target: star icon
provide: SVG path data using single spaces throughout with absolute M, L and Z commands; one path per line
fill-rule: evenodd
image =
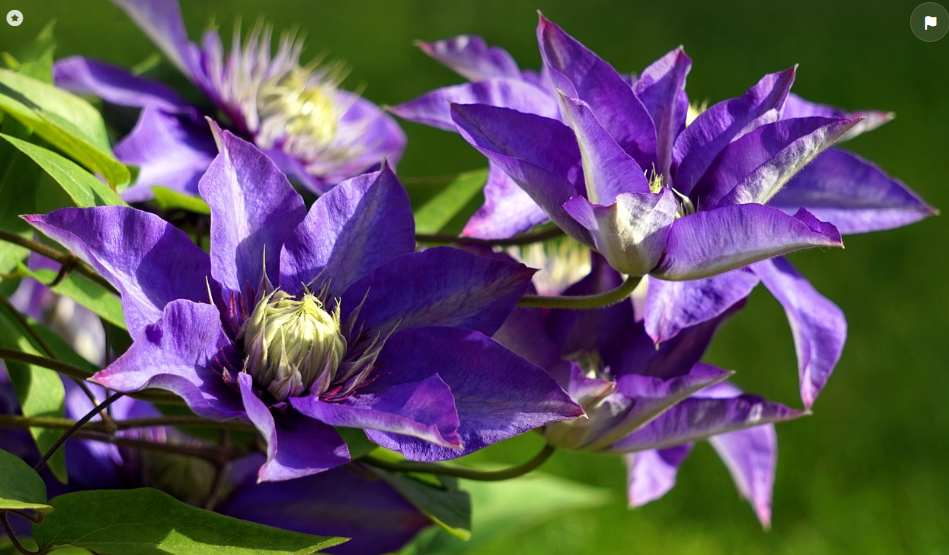
M 6 16 L 7 23 L 11 26 L 15 27 L 21 25 L 23 21 L 23 14 L 18 10 L 10 10 Z

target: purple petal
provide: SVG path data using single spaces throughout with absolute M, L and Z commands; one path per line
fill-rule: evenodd
M 621 193 L 610 207 L 595 205 L 583 197 L 574 197 L 564 204 L 564 209 L 585 228 L 589 231 L 598 252 L 603 255 L 613 268 L 623 273 L 635 276 L 642 276 L 653 270 L 662 259 L 678 207 L 673 192 L 666 187 L 659 194 L 647 193 Z
M 724 206 L 707 211 L 701 211 L 676 220 L 669 235 L 665 259 L 652 274 L 662 279 L 677 280 L 688 280 L 711 276 L 748 265 L 755 262 L 804 248 L 819 247 L 843 247 L 839 233 L 832 225 L 818 220 L 803 208 L 791 217 L 772 207 L 753 204 Z
M 468 35 L 461 35 L 450 39 L 427 43 L 422 41 L 415 44 L 425 53 L 470 81 L 480 81 L 493 78 L 504 77 L 514 79 L 521 79 L 521 73 L 516 63 L 509 53 L 500 47 L 489 47 L 481 37 Z
M 456 131 L 451 115 L 451 104 L 481 104 L 510 109 L 525 113 L 529 113 L 555 119 L 559 117 L 556 101 L 548 92 L 520 79 L 508 79 L 498 78 L 437 89 L 409 102 L 388 109 L 404 119 L 451 131 Z
M 672 150 L 676 137 L 684 129 L 688 111 L 688 100 L 685 90 L 686 77 L 691 67 L 691 60 L 680 46 L 655 62 L 645 69 L 633 86 L 633 91 L 646 108 L 655 126 L 657 141 L 657 172 L 669 177 L 672 160 Z
M 768 204 L 792 213 L 803 206 L 819 218 L 833 223 L 842 234 L 859 233 L 889 229 L 906 225 L 938 213 L 901 182 L 888 176 L 873 164 L 851 153 L 831 147 L 800 171 Z
M 168 303 L 157 322 L 146 327 L 128 350 L 111 365 L 94 376 L 93 380 L 104 387 L 121 392 L 133 392 L 148 388 L 166 389 L 184 398 L 192 410 L 199 415 L 220 419 L 232 418 L 243 415 L 240 401 L 234 389 L 225 383 L 222 374 L 221 360 L 227 360 L 233 347 L 222 327 L 219 312 L 214 306 L 183 300 Z
M 188 76 L 192 76 L 197 54 L 195 46 L 189 42 L 181 13 L 179 4 L 177 0 L 111 0 L 117 5 L 124 10 L 127 14 L 175 65 Z
M 540 311 L 531 309 L 515 308 L 499 330 L 494 334 L 493 338 L 505 347 L 520 356 L 542 368 L 547 369 L 560 361 L 561 348 L 545 330 Z M 573 312 L 591 312 L 589 311 L 569 311 Z
M 343 182 L 315 202 L 305 218 L 287 239 L 280 257 L 280 285 L 292 295 L 318 277 L 329 282 L 331 296 L 339 296 L 353 283 L 371 271 L 399 256 L 413 252 L 415 247 L 414 221 L 408 195 L 391 170 L 386 165 L 382 171 L 365 175 Z
M 444 460 L 463 456 L 491 444 L 554 421 L 581 416 L 583 412 L 544 370 L 515 355 L 493 340 L 477 332 L 448 328 L 431 327 L 399 332 L 390 338 L 379 357 L 388 375 L 378 381 L 379 386 L 417 381 L 436 374 L 451 388 L 460 422 L 458 432 L 463 442 L 463 449 L 449 449 L 415 438 L 371 430 L 367 433 L 372 440 L 385 447 L 400 451 L 410 460 Z
M 810 408 L 829 378 L 842 353 L 847 333 L 847 325 L 843 312 L 829 300 L 818 293 L 808 281 L 796 271 L 784 257 L 779 257 L 756 264 L 751 268 L 785 309 L 793 334 L 798 361 L 801 386 L 801 396 L 806 408 Z
M 275 414 L 254 393 L 251 375 L 244 373 L 238 375 L 240 391 L 247 417 L 260 432 L 267 443 L 267 459 L 258 472 L 258 481 L 263 482 L 291 480 L 319 473 L 348 463 L 350 459 L 348 447 L 332 427 L 291 410 Z
M 487 239 L 502 239 L 512 237 L 549 220 L 548 216 L 523 189 L 500 168 L 493 163 L 489 163 L 489 173 L 484 189 L 485 202 L 468 221 L 463 231 L 463 236 Z
M 56 87 L 75 93 L 96 96 L 108 102 L 122 106 L 141 107 L 153 106 L 172 113 L 191 110 L 189 105 L 171 88 L 161 83 L 134 75 L 124 68 L 79 56 L 73 56 L 56 61 L 53 69 Z
M 758 283 L 758 279 L 753 273 L 739 269 L 702 279 L 683 281 L 668 281 L 650 277 L 646 297 L 644 319 L 646 332 L 657 345 L 676 337 L 681 331 L 714 319 L 747 297 Z
M 388 387 L 371 385 L 362 389 L 355 395 L 339 402 L 324 402 L 313 396 L 291 398 L 292 407 L 305 415 L 333 426 L 368 429 L 395 433 L 419 438 L 448 448 L 460 448 L 461 440 L 457 433 L 459 423 L 451 390 L 436 374 L 416 383 L 404 383 Z
M 378 268 L 349 288 L 342 297 L 342 309 L 344 318 L 363 303 L 359 313 L 358 323 L 384 335 L 394 328 L 401 330 L 422 326 L 446 326 L 466 328 L 492 334 L 499 328 L 516 303 L 526 292 L 534 271 L 522 265 L 475 255 L 461 250 L 445 247 L 438 247 L 401 256 Z
M 160 319 L 165 305 L 177 299 L 208 301 L 208 278 L 211 268 L 208 255 L 190 241 L 186 234 L 155 215 L 127 207 L 112 206 L 82 209 L 64 208 L 45 215 L 23 216 L 29 223 L 90 264 L 121 292 L 126 323 L 132 338 L 139 338 L 145 326 Z
M 714 159 L 731 141 L 761 125 L 778 120 L 795 75 L 795 67 L 785 71 L 767 75 L 740 97 L 716 104 L 701 114 L 680 134 L 675 143 L 673 153 L 674 160 L 677 164 L 674 183 L 677 190 L 684 194 L 690 194 L 693 185 L 700 179 Z
M 211 209 L 211 274 L 228 290 L 240 293 L 248 285 L 256 287 L 265 276 L 277 284 L 279 277 L 280 252 L 285 241 L 306 216 L 306 208 L 302 199 L 272 161 L 253 145 L 241 140 L 226 130 L 218 136 L 220 153 L 213 161 L 199 184 L 199 190 Z
M 142 202 L 153 198 L 152 186 L 162 186 L 189 195 L 197 196 L 199 179 L 206 172 L 217 151 L 212 136 L 205 125 L 186 114 L 172 114 L 155 107 L 150 106 L 143 109 L 135 127 L 115 148 L 116 157 L 124 163 L 139 166 L 139 172 L 135 185 L 122 192 L 123 199 L 129 202 Z
M 765 528 L 770 527 L 772 494 L 777 460 L 777 439 L 774 425 L 770 424 L 710 437 L 709 441 L 728 468 L 741 495 L 751 503 L 760 521 Z
M 685 444 L 664 449 L 656 450 L 647 450 L 623 455 L 627 468 L 627 481 L 628 503 L 631 508 L 638 507 L 662 497 L 675 486 L 678 469 L 682 463 L 691 451 L 692 444 Z
M 821 117 L 843 119 L 849 119 L 864 118 L 840 138 L 841 141 L 848 140 L 858 135 L 872 130 L 890 121 L 895 117 L 892 112 L 876 111 L 877 110 L 848 112 L 835 107 L 813 103 L 808 101 L 793 93 L 789 93 L 784 106 L 783 119 L 807 117 Z
M 556 25 L 541 16 L 537 31 L 538 41 L 542 57 L 555 87 L 571 97 L 580 99 L 588 104 L 604 128 L 627 153 L 647 167 L 656 160 L 656 133 L 650 116 L 627 82 L 608 64 L 576 40 L 565 33 Z
M 579 150 L 574 133 L 559 121 L 517 111 L 480 105 L 452 105 L 452 118 L 463 137 L 516 182 L 547 214 L 556 224 L 573 237 L 586 244 L 590 243 L 588 232 L 562 209 L 562 204 L 572 197 L 582 194 L 582 170 Z

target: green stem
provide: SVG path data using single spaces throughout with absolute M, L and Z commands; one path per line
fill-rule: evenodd
M 109 397 L 101 403 L 96 406 L 80 419 L 61 436 L 57 440 L 34 466 L 34 470 L 38 471 L 42 469 L 59 448 L 74 434 L 77 432 L 94 417 L 104 410 L 110 405 L 124 395 L 123 393 L 116 393 Z
M 552 228 L 523 234 L 507 239 L 481 239 L 466 237 L 462 237 L 449 234 L 416 234 L 416 241 L 422 243 L 445 244 L 466 244 L 492 246 L 511 246 L 524 245 L 542 242 L 558 237 L 565 233 L 559 228 L 556 227 Z
M 522 476 L 536 469 L 546 462 L 554 452 L 556 448 L 548 444 L 533 458 L 519 465 L 502 470 L 492 471 L 481 471 L 463 468 L 446 466 L 434 463 L 416 462 L 411 461 L 399 462 L 392 462 L 383 460 L 370 456 L 362 457 L 359 461 L 381 469 L 398 472 L 406 472 L 425 473 L 450 476 L 477 481 L 502 481 Z
M 111 284 L 90 266 L 84 262 L 80 261 L 76 261 L 74 255 L 62 253 L 61 251 L 38 242 L 28 239 L 7 231 L 0 230 L 0 240 L 14 244 L 30 250 L 58 262 L 63 265 L 67 265 L 76 271 L 84 275 L 107 290 L 117 295 L 118 293 Z
M 609 306 L 620 302 L 629 297 L 639 284 L 641 280 L 641 276 L 629 276 L 620 286 L 615 289 L 602 293 L 584 296 L 551 296 L 525 295 L 516 305 L 520 307 L 535 308 L 574 309 L 594 309 Z
M 178 427 L 202 427 L 226 430 L 251 431 L 256 430 L 251 425 L 238 421 L 218 421 L 195 416 L 167 416 L 159 417 L 132 419 L 116 421 L 110 426 L 104 422 L 90 422 L 83 429 L 109 433 L 115 430 L 125 430 L 155 427 L 173 426 Z M 18 428 L 25 429 L 32 428 L 69 429 L 76 424 L 75 420 L 65 418 L 47 417 L 29 417 L 14 415 L 0 415 L 0 428 Z
M 6 511 L 0 511 L 0 523 L 7 536 L 16 550 L 25 555 L 37 555 L 41 552 L 35 552 L 27 549 L 20 543 L 8 521 Z

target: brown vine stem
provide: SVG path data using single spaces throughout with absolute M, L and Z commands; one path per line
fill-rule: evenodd
M 112 285 L 89 265 L 84 262 L 75 259 L 74 255 L 64 253 L 56 249 L 39 242 L 28 239 L 4 230 L 0 230 L 0 240 L 14 244 L 30 250 L 55 261 L 65 266 L 72 266 L 72 269 L 84 275 L 107 290 L 117 295 L 119 294 Z
M 104 410 L 110 405 L 124 395 L 123 393 L 117 393 L 112 395 L 96 406 L 80 419 L 61 436 L 57 440 L 34 466 L 34 470 L 38 471 L 42 469 L 59 448 L 74 434 L 77 432 L 93 418 Z

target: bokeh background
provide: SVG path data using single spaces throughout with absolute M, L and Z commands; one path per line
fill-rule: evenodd
M 799 253 L 791 257 L 817 288 L 843 308 L 851 325 L 844 357 L 810 417 L 779 427 L 780 457 L 775 493 L 773 530 L 763 532 L 748 506 L 739 498 L 725 468 L 707 445 L 701 445 L 680 472 L 679 485 L 664 499 L 632 512 L 625 508 L 625 474 L 620 459 L 559 453 L 543 470 L 609 489 L 611 502 L 598 508 L 565 513 L 540 525 L 521 528 L 470 550 L 479 554 L 702 554 L 949 553 L 949 230 L 942 216 L 903 229 L 846 239 L 845 251 Z M 369 1 L 288 0 L 217 2 L 184 1 L 183 9 L 192 38 L 214 21 L 227 35 L 239 18 L 246 29 L 261 17 L 279 29 L 297 26 L 307 34 L 307 57 L 323 53 L 346 62 L 351 71 L 345 84 L 379 103 L 394 104 L 461 80 L 413 48 L 413 39 L 433 40 L 463 33 L 476 34 L 508 49 L 523 67 L 536 68 L 540 62 L 534 35 L 537 8 L 622 71 L 636 71 L 682 43 L 695 62 L 687 83 L 690 98 L 714 102 L 740 94 L 765 73 L 801 64 L 794 90 L 809 99 L 853 109 L 871 108 L 895 111 L 896 120 L 843 146 L 872 160 L 911 186 L 936 207 L 949 208 L 949 39 L 925 44 L 911 33 L 908 20 L 917 2 L 842 2 L 829 0 L 694 2 L 571 1 L 543 0 Z M 55 18 L 59 57 L 79 53 L 126 65 L 138 64 L 156 51 L 152 43 L 105 0 L 0 0 L 0 13 L 19 8 L 26 19 L 21 27 L 0 26 L 0 52 L 32 39 L 45 23 Z M 745 388 L 799 407 L 794 350 L 786 320 L 776 301 L 759 289 L 746 310 L 726 326 L 716 340 L 707 360 L 737 371 L 737 382 Z M 404 124 L 411 142 L 399 170 L 403 177 L 439 176 L 485 166 L 481 156 L 456 136 L 414 124 Z M 528 436 L 478 455 L 483 461 L 521 461 L 536 450 L 539 438 Z M 187 86 L 171 67 L 158 68 L 171 82 Z

